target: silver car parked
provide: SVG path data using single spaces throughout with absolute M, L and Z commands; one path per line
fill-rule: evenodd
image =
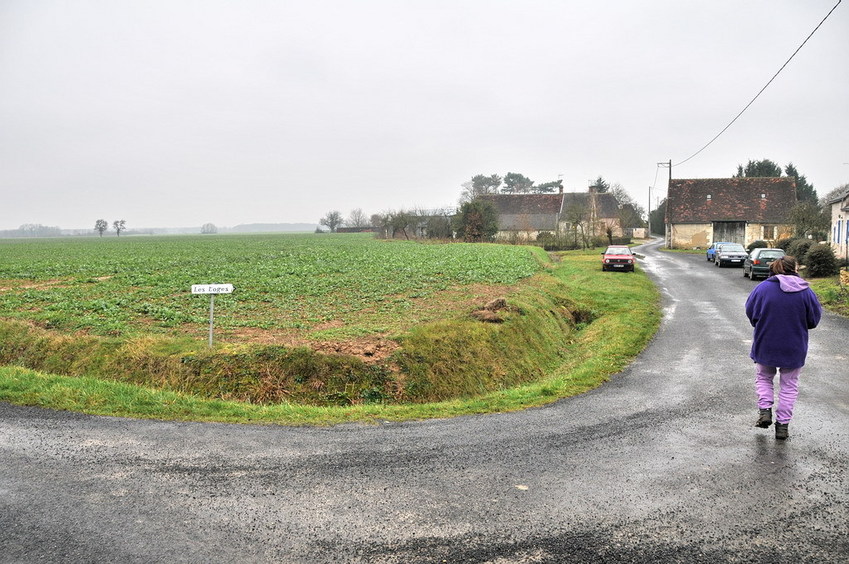
M 738 243 L 726 243 L 717 246 L 714 263 L 718 268 L 726 265 L 739 266 L 743 266 L 744 261 L 748 255 L 744 247 Z

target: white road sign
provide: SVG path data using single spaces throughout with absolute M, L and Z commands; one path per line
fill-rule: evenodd
M 232 284 L 196 284 L 191 286 L 191 294 L 227 294 L 232 293 L 234 288 Z

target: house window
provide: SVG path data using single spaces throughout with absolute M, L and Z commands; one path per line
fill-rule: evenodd
M 708 194 L 706 198 L 707 200 L 711 200 L 712 198 L 711 194 Z
M 762 240 L 775 240 L 777 235 L 777 225 L 762 225 Z

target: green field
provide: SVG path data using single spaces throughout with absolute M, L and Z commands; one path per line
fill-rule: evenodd
M 512 284 L 537 272 L 541 265 L 526 248 L 493 245 L 443 244 L 428 245 L 405 241 L 379 241 L 368 235 L 250 235 L 96 238 L 37 240 L 0 240 L 0 317 L 31 320 L 40 326 L 65 331 L 81 330 L 96 335 L 133 335 L 141 333 L 195 333 L 202 339 L 208 322 L 209 298 L 190 294 L 191 284 L 232 283 L 236 292 L 216 299 L 216 326 L 225 333 L 239 333 L 239 328 L 294 333 L 303 338 L 340 338 L 393 332 L 428 318 L 432 313 L 427 301 L 439 293 L 480 284 Z M 245 331 L 246 340 L 256 336 L 262 331 Z
M 142 417 L 290 423 L 322 423 L 357 420 L 420 418 L 513 409 L 542 404 L 595 387 L 624 366 L 647 343 L 659 323 L 656 290 L 644 274 L 601 273 L 596 250 L 549 255 L 536 247 L 484 244 L 441 244 L 376 240 L 367 235 L 312 235 L 182 236 L 0 241 L 0 366 L 0 400 L 96 413 Z M 190 293 L 191 284 L 231 283 L 236 291 L 215 298 L 216 346 L 207 348 L 209 297 Z

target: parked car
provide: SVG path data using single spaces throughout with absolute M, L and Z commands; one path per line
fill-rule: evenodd
M 784 250 L 777 248 L 757 248 L 752 250 L 751 254 L 744 260 L 743 267 L 743 276 L 748 277 L 755 281 L 758 278 L 767 278 L 770 274 L 769 266 L 774 260 L 779 259 L 785 256 Z
M 719 245 L 728 244 L 732 242 L 714 242 L 707 248 L 706 253 L 706 258 L 708 262 L 713 262 L 715 258 L 715 254 L 716 250 Z
M 738 243 L 726 243 L 717 245 L 714 262 L 717 267 L 721 267 L 725 265 L 742 266 L 744 261 L 748 256 L 744 247 Z
M 635 257 L 629 247 L 625 246 L 618 246 L 614 245 L 608 247 L 602 254 L 602 271 L 613 270 L 634 271 Z

